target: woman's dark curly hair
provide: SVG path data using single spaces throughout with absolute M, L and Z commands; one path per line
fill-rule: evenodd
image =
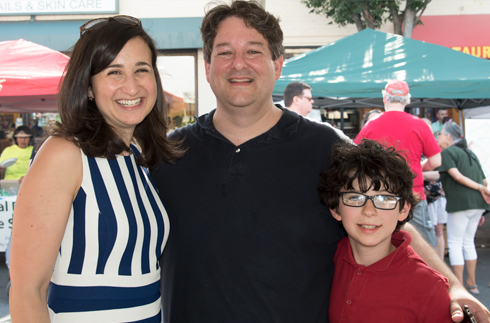
M 400 211 L 404 207 L 405 203 L 409 203 L 411 207 L 409 214 L 405 220 L 399 221 L 396 230 L 398 231 L 402 225 L 410 220 L 413 217 L 412 210 L 418 202 L 417 198 L 413 193 L 413 180 L 415 177 L 402 153 L 398 151 L 393 147 L 382 146 L 379 142 L 364 139 L 358 146 L 342 142 L 332 148 L 332 162 L 329 168 L 320 177 L 319 191 L 322 201 L 330 208 L 338 211 L 341 190 L 354 190 L 353 183 L 356 179 L 362 194 L 372 189 L 376 191 L 383 189 L 394 195 L 401 197 L 399 201 L 399 207 Z

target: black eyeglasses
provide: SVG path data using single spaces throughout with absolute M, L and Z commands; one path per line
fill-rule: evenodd
M 142 25 L 140 20 L 134 17 L 125 15 L 118 15 L 118 16 L 102 18 L 98 18 L 91 20 L 80 26 L 80 37 L 87 31 L 92 31 L 97 29 L 103 26 L 112 20 L 123 24 L 127 24 L 136 26 L 140 26 Z
M 304 96 L 301 97 L 304 98 L 305 98 L 309 101 L 313 100 L 312 99 L 312 97 Z
M 366 204 L 367 200 L 371 200 L 375 208 L 385 210 L 391 210 L 395 209 L 401 197 L 394 196 L 388 195 L 380 195 L 368 196 L 364 194 L 356 192 L 341 192 L 342 201 L 344 205 L 352 207 L 361 207 Z

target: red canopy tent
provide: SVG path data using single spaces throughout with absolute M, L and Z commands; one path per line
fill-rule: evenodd
M 64 69 L 69 57 L 55 50 L 21 39 L 13 41 L 4 41 L 0 42 L 0 80 L 6 79 L 2 84 L 2 90 L 0 90 L 0 112 L 14 112 L 21 113 L 44 112 L 57 112 L 56 96 L 58 92 L 58 85 Z

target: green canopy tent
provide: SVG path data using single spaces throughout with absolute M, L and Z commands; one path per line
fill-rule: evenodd
M 293 81 L 300 81 L 311 85 L 316 107 L 383 107 L 381 91 L 389 80 L 396 79 L 406 81 L 409 85 L 412 98 L 410 107 L 438 108 L 442 107 L 463 109 L 490 105 L 490 61 L 475 57 L 440 46 L 370 29 L 366 29 L 362 31 L 311 51 L 284 61 L 282 76 L 276 82 L 273 93 L 274 99 L 281 99 L 285 86 Z

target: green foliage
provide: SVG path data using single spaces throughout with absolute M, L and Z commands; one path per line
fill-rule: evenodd
M 330 24 L 334 23 L 338 25 L 343 26 L 350 24 L 357 24 L 358 31 L 367 27 L 377 29 L 388 20 L 400 25 L 401 31 L 401 21 L 403 21 L 407 9 L 415 12 L 414 25 L 420 24 L 419 18 L 431 0 L 301 0 L 301 2 L 311 9 L 309 13 L 314 13 L 324 15 L 331 20 Z M 402 4 L 406 7 L 401 10 Z

